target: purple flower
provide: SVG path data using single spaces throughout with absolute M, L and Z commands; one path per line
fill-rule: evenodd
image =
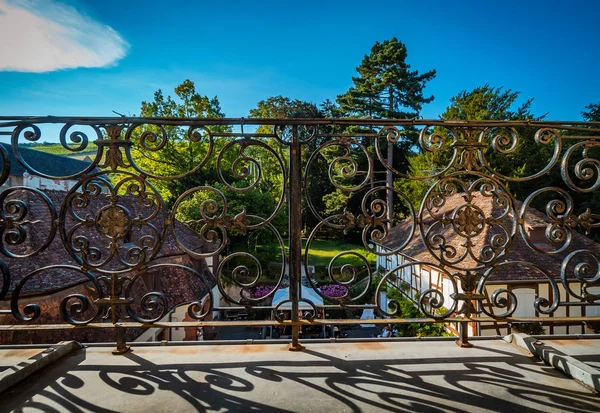
M 256 286 L 249 289 L 250 295 L 253 298 L 262 298 L 266 296 L 270 293 L 275 289 L 275 285 L 260 285 Z M 278 288 L 282 288 L 281 284 Z
M 346 286 L 337 284 L 327 284 L 329 285 L 324 285 L 320 287 L 319 288 L 322 294 L 328 297 L 335 298 L 343 297 L 344 296 L 348 293 L 348 289 Z

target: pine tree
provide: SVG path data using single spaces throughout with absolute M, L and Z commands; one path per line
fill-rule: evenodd
M 417 117 L 424 104 L 429 103 L 434 99 L 433 95 L 428 97 L 424 96 L 423 91 L 427 83 L 435 77 L 437 71 L 433 70 L 420 74 L 406 62 L 407 50 L 404 44 L 394 37 L 381 43 L 376 42 L 369 55 L 365 55 L 361 64 L 357 69 L 359 76 L 353 78 L 354 85 L 345 94 L 338 96 L 337 100 L 341 110 L 346 116 L 369 118 L 404 119 Z M 417 139 L 417 133 L 406 133 L 403 138 L 394 144 L 387 142 L 387 163 L 404 173 L 408 168 L 407 154 L 416 143 Z M 393 191 L 387 190 L 387 212 L 388 226 L 391 226 L 393 215 Z M 393 179 L 391 171 L 386 171 L 386 179 L 388 188 L 393 186 Z M 372 179 L 371 186 L 375 185 Z
M 412 118 L 418 115 L 424 104 L 429 103 L 433 100 L 434 96 L 424 97 L 423 90 L 427 83 L 435 77 L 437 71 L 433 70 L 420 74 L 415 70 L 411 70 L 411 66 L 406 62 L 407 52 L 406 46 L 395 37 L 382 43 L 376 42 L 369 55 L 365 55 L 361 64 L 356 70 L 360 76 L 352 78 L 354 85 L 344 94 L 337 97 L 342 111 L 349 116 L 377 118 Z

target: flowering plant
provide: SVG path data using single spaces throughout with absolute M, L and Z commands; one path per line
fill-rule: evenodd
M 346 286 L 337 284 L 329 284 L 318 287 L 323 295 L 333 298 L 337 298 L 345 296 L 348 292 L 348 288 Z
M 275 285 L 260 285 L 252 287 L 248 290 L 249 292 L 251 297 L 256 299 L 257 298 L 262 298 L 266 296 L 270 293 L 275 289 Z M 278 288 L 282 288 L 281 284 Z

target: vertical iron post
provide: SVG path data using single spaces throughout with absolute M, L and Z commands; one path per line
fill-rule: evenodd
M 127 353 L 131 348 L 126 344 L 126 340 L 125 336 L 126 328 L 120 327 L 115 327 L 115 334 L 116 348 L 112 352 L 113 355 L 121 355 Z
M 302 216 L 301 205 L 302 172 L 301 165 L 301 147 L 298 134 L 298 126 L 294 125 L 292 128 L 292 141 L 290 147 L 289 193 L 288 203 L 289 221 L 289 277 L 290 283 L 289 292 L 292 305 L 291 318 L 294 323 L 299 322 L 300 279 L 301 281 L 301 254 L 302 250 L 301 235 Z M 299 326 L 295 324 L 292 327 L 292 341 L 289 348 L 290 351 L 299 351 L 303 348 L 299 342 Z
M 465 321 L 463 321 L 458 323 L 459 331 L 459 338 L 460 339 L 456 340 L 456 344 L 460 347 L 466 348 L 473 347 L 473 345 L 469 342 L 468 337 L 469 326 L 469 322 Z
M 390 188 L 394 188 L 393 179 L 393 174 L 388 168 L 386 171 L 386 185 L 388 188 L 386 192 L 386 196 L 387 212 L 386 217 L 387 221 L 387 228 L 390 229 L 392 228 L 392 224 L 394 208 L 394 191 Z M 387 156 L 387 161 L 389 166 L 392 167 L 393 163 L 393 154 L 394 144 L 388 141 Z
M 110 307 L 111 321 L 113 325 L 117 323 L 119 318 L 118 314 L 118 310 L 116 305 L 119 301 L 119 296 L 120 292 L 117 286 L 119 280 L 118 275 L 113 273 L 111 276 L 110 303 Z M 126 329 L 122 327 L 115 327 L 115 334 L 116 348 L 112 352 L 112 354 L 117 355 L 121 355 L 126 353 L 131 349 L 126 343 L 126 334 L 125 336 Z

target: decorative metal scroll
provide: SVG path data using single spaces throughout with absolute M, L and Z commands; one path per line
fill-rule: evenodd
M 303 303 L 312 309 L 303 316 L 308 321 L 316 319 L 320 306 L 302 295 L 268 306 L 277 289 L 301 282 L 300 264 L 305 268 L 307 284 L 330 306 L 375 307 L 381 316 L 401 316 L 398 300 L 381 297 L 394 288 L 413 301 L 424 316 L 442 320 L 457 316 L 511 318 L 520 304 L 508 285 L 512 280 L 538 280 L 548 285 L 549 296 L 538 296 L 532 306 L 537 315 L 552 315 L 567 297 L 591 304 L 600 300 L 600 246 L 597 242 L 600 213 L 596 193 L 600 186 L 600 125 L 584 123 L 412 121 L 404 120 L 304 119 L 243 120 L 261 127 L 257 133 L 233 133 L 241 119 L 146 119 L 128 118 L 87 119 L 49 117 L 0 120 L 0 129 L 11 132 L 11 147 L 0 146 L 2 192 L 0 196 L 0 299 L 10 299 L 10 312 L 17 323 L 59 319 L 75 326 L 108 320 L 113 323 L 128 320 L 151 324 L 164 319 L 178 299 L 170 288 L 184 286 L 190 319 L 205 320 L 218 305 L 209 291 L 216 285 L 223 300 L 237 307 L 270 307 L 276 320 L 284 320 L 283 303 Z M 65 162 L 64 169 L 40 160 L 27 145 L 55 138 L 42 133 L 50 124 L 59 130 L 59 145 L 70 154 L 87 154 L 86 162 Z M 320 238 L 343 239 L 357 248 L 335 254 L 325 268 L 312 272 L 310 259 Z M 80 285 L 86 287 L 61 298 L 58 314 L 46 314 L 29 296 Z M 419 286 L 418 298 L 407 293 L 406 274 L 417 274 L 425 268 L 447 280 L 445 289 L 440 285 Z M 305 238 L 302 262 L 290 263 L 285 240 Z M 292 181 L 301 183 L 304 203 L 291 206 L 287 200 Z M 212 276 L 199 269 L 208 257 L 221 257 Z M 410 169 L 410 158 L 421 152 L 431 167 Z M 301 215 L 305 231 L 293 231 L 289 221 Z M 26 182 L 15 185 L 15 179 L 19 170 L 26 170 Z M 296 150 L 302 154 L 300 166 L 289 160 Z M 377 267 L 392 256 L 396 265 Z M 554 187 L 546 185 L 546 176 L 553 176 Z

